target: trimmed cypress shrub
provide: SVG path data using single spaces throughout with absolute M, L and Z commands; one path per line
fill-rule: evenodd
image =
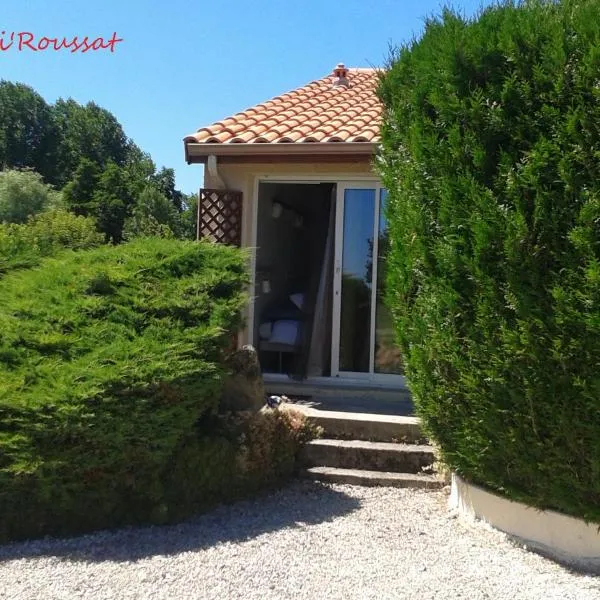
M 466 479 L 536 507 L 554 509 L 600 523 L 600 2 L 596 0 L 506 2 L 484 10 L 472 21 L 449 10 L 427 21 L 423 36 L 396 52 L 379 88 L 385 109 L 380 169 L 388 192 L 391 247 L 388 260 L 389 302 L 407 364 L 407 375 L 417 408 L 431 436 L 440 444 L 444 461 Z
M 212 244 L 146 239 L 115 247 L 105 246 L 91 250 L 67 251 L 43 260 L 39 267 L 7 273 L 0 281 L 0 540 L 69 532 L 153 520 L 162 521 L 180 512 L 175 491 L 194 482 L 173 480 L 172 474 L 183 460 L 182 443 L 195 435 L 205 439 L 194 462 L 204 465 L 222 442 L 201 428 L 202 420 L 216 413 L 224 371 L 224 350 L 239 327 L 247 280 L 244 255 L 236 249 Z

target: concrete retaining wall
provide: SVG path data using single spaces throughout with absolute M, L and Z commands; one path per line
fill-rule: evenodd
M 478 518 L 524 543 L 531 549 L 548 557 L 582 570 L 600 573 L 600 541 L 599 524 L 587 524 L 582 520 L 552 511 L 541 511 L 523 504 L 509 500 L 466 482 L 453 473 L 450 501 L 450 507 L 458 510 L 460 514 Z

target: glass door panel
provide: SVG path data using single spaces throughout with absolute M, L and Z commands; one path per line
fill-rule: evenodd
M 373 255 L 373 238 L 376 196 L 376 189 L 344 189 L 343 202 L 343 214 L 341 272 L 339 358 L 339 370 L 358 373 L 370 373 L 370 355 Z
M 403 374 L 401 352 L 395 343 L 395 334 L 391 314 L 384 302 L 386 293 L 386 263 L 389 244 L 387 221 L 385 213 L 387 194 L 386 189 L 380 189 L 379 219 L 378 228 L 377 255 L 376 290 L 374 373 Z
M 336 206 L 336 246 L 334 284 L 332 349 L 331 372 L 333 376 L 380 378 L 402 374 L 401 354 L 395 343 L 394 329 L 390 313 L 384 303 L 386 291 L 386 262 L 389 243 L 385 207 L 387 192 L 375 183 L 349 183 L 338 183 Z

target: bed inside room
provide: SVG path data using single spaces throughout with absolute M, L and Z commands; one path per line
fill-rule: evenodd
M 331 349 L 332 280 L 333 276 L 334 198 L 335 185 L 330 183 L 261 183 L 259 187 L 258 206 L 254 322 L 254 344 L 258 351 L 263 372 L 286 374 L 299 379 L 312 375 L 320 376 L 329 374 Z

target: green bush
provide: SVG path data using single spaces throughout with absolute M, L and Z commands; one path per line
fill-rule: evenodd
M 59 194 L 43 182 L 42 176 L 34 171 L 7 170 L 0 172 L 0 223 L 25 223 L 29 217 L 41 213 L 46 209 L 60 203 Z
M 126 241 L 139 237 L 155 236 L 168 238 L 179 237 L 182 228 L 180 214 L 170 200 L 155 187 L 147 186 L 141 193 L 132 210 L 132 216 L 125 220 L 123 234 Z
M 379 87 L 385 107 L 382 150 L 379 163 L 389 197 L 391 251 L 389 257 L 389 303 L 396 321 L 398 338 L 407 359 L 407 373 L 418 411 L 432 436 L 439 442 L 445 462 L 467 479 L 530 504 L 600 521 L 600 122 L 600 4 L 599 0 L 510 2 L 486 9 L 473 21 L 448 10 L 428 20 L 423 37 L 398 51 Z
M 201 420 L 216 412 L 223 375 L 223 351 L 240 322 L 246 279 L 244 256 L 236 249 L 215 244 L 146 239 L 115 247 L 109 246 L 77 252 L 65 251 L 54 258 L 44 259 L 39 267 L 8 273 L 0 282 L 0 526 L 0 540 L 163 519 L 177 512 L 177 499 L 170 496 L 166 483 L 177 466 L 183 443 L 201 430 Z M 217 455 L 220 442 L 207 438 L 198 442 Z
M 245 497 L 260 490 L 272 488 L 284 482 L 297 472 L 299 452 L 303 445 L 319 433 L 300 412 L 288 410 L 272 410 L 266 409 L 257 413 L 248 412 L 220 415 L 206 420 L 187 437 L 183 439 L 172 461 L 171 469 L 167 472 L 164 486 L 166 493 L 164 502 L 159 513 L 163 519 L 178 519 L 225 501 L 231 501 Z
M 52 210 L 30 218 L 26 224 L 0 224 L 0 275 L 14 269 L 31 267 L 37 265 L 43 257 L 53 255 L 66 248 L 75 249 L 86 249 L 95 247 L 103 243 L 104 236 L 97 232 L 94 219 L 76 216 L 69 212 L 62 210 Z

